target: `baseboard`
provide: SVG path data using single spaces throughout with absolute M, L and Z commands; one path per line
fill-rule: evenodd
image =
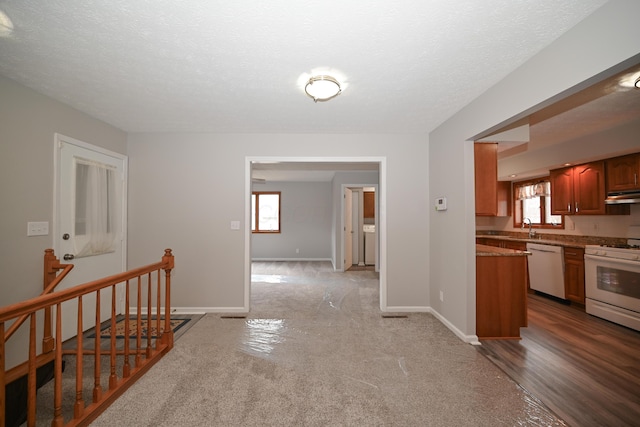
M 387 306 L 384 311 L 385 312 L 400 313 L 409 313 L 411 312 L 416 313 L 420 312 L 424 313 L 428 313 L 429 311 L 429 307 L 421 306 Z
M 289 262 L 310 261 L 321 261 L 332 262 L 331 258 L 252 258 L 251 261 L 254 262 Z
M 173 307 L 171 311 L 171 315 L 189 315 L 196 314 L 217 313 L 234 314 L 238 314 L 247 315 L 247 310 L 243 307 Z M 135 307 L 130 307 L 130 315 L 136 315 L 137 311 Z M 145 315 L 147 311 L 146 307 L 141 307 L 141 314 Z M 156 313 L 155 309 L 151 311 L 153 315 Z M 161 313 L 164 313 L 164 307 L 161 308 Z
M 434 309 L 429 306 L 428 311 L 435 317 L 457 336 L 463 341 L 472 345 L 481 345 L 478 339 L 477 335 L 466 335 Z

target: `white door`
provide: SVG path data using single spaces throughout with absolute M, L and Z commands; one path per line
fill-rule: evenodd
M 126 225 L 126 192 L 127 158 L 120 154 L 111 152 L 71 138 L 56 134 L 55 143 L 56 156 L 55 175 L 54 250 L 61 262 L 74 264 L 74 268 L 63 281 L 58 289 L 64 289 L 125 271 Z M 77 314 L 76 304 L 63 304 L 63 340 L 74 336 Z M 95 326 L 96 293 L 83 298 L 83 330 Z M 101 320 L 109 319 L 111 312 L 111 293 L 109 289 L 100 293 Z M 118 312 L 122 311 L 124 294 L 119 288 L 117 292 Z
M 345 271 L 353 265 L 353 243 L 352 236 L 353 232 L 352 213 L 352 205 L 353 199 L 352 192 L 349 188 L 345 188 L 344 201 L 344 229 L 345 233 L 344 238 L 344 269 Z

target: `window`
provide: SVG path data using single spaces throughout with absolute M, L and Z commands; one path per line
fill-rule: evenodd
M 514 223 L 514 227 L 522 227 L 524 218 L 528 218 L 534 228 L 564 228 L 563 215 L 551 215 L 551 189 L 549 177 L 537 179 L 533 181 L 526 181 L 514 183 L 514 214 L 513 219 Z
M 252 212 L 251 225 L 253 233 L 280 233 L 280 192 L 253 192 L 251 202 Z

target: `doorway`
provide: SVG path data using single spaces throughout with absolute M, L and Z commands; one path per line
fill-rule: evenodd
M 244 308 L 248 313 L 250 309 L 251 285 L 251 242 L 252 234 L 250 229 L 251 219 L 251 199 L 253 171 L 255 164 L 262 168 L 266 165 L 273 169 L 286 168 L 288 164 L 295 166 L 298 170 L 305 169 L 312 171 L 335 171 L 347 173 L 357 171 L 375 170 L 377 174 L 377 200 L 376 213 L 378 218 L 385 218 L 386 208 L 385 202 L 386 176 L 386 157 L 287 157 L 245 157 L 245 164 L 245 228 L 245 259 Z M 333 195 L 332 202 L 333 219 L 331 243 L 331 258 L 335 271 L 344 271 L 344 212 L 342 183 L 332 180 Z M 376 219 L 376 225 L 378 248 L 376 263 L 376 268 L 379 274 L 379 285 L 380 305 L 381 311 L 386 311 L 387 303 L 386 278 L 386 220 Z M 347 182 L 357 182 L 350 187 L 367 185 L 371 180 L 366 180 L 361 183 L 347 178 Z
M 377 196 L 378 184 L 373 183 L 364 185 L 360 184 L 353 185 L 343 184 L 343 213 L 344 225 L 343 246 L 344 260 L 343 271 L 369 270 L 378 271 L 377 257 L 379 252 L 376 228 Z

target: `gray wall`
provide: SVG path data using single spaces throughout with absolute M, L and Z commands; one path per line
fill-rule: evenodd
M 429 287 L 431 308 L 470 340 L 475 336 L 475 254 L 474 239 L 475 231 L 472 138 L 490 128 L 497 128 L 565 91 L 574 92 L 591 84 L 590 79 L 640 53 L 640 27 L 637 23 L 637 17 L 640 13 L 640 1 L 622 0 L 608 3 L 575 27 L 452 117 L 430 134 L 430 193 L 434 196 L 447 196 L 449 210 L 430 215 L 430 260 Z M 439 301 L 439 291 L 444 291 L 444 301 Z M 614 74 L 611 69 L 606 75 Z
M 251 250 L 252 260 L 331 260 L 332 205 L 331 182 L 278 182 L 254 185 L 253 191 L 281 191 L 281 234 L 252 234 Z
M 126 154 L 126 137 L 125 133 L 98 120 L 18 84 L 11 80 L 0 76 L 0 178 L 1 211 L 0 232 L 0 269 L 3 275 L 0 287 L 0 307 L 37 296 L 41 293 L 43 284 L 43 260 L 44 250 L 53 247 L 53 238 L 51 234 L 53 217 L 53 179 L 54 133 L 58 133 L 120 153 Z M 48 221 L 50 232 L 48 236 L 26 237 L 28 221 Z M 6 366 L 11 366 L 11 359 Z
M 240 135 L 198 134 L 130 134 L 129 139 L 129 241 L 128 256 L 130 265 L 143 265 L 153 261 L 160 248 L 171 247 L 176 257 L 176 267 L 173 278 L 174 290 L 171 301 L 176 307 L 220 311 L 239 311 L 245 307 L 245 281 L 250 271 L 245 269 L 245 242 L 249 225 L 244 221 L 249 195 L 245 187 L 247 158 L 280 156 L 321 159 L 369 156 L 387 158 L 386 219 L 388 229 L 386 271 L 380 272 L 388 284 L 387 297 L 390 305 L 425 310 L 429 307 L 427 282 L 428 260 L 428 216 L 430 211 L 427 207 L 428 177 L 428 145 L 425 135 L 320 135 L 312 134 L 290 135 L 254 134 Z M 230 221 L 241 221 L 241 230 L 230 230 Z

